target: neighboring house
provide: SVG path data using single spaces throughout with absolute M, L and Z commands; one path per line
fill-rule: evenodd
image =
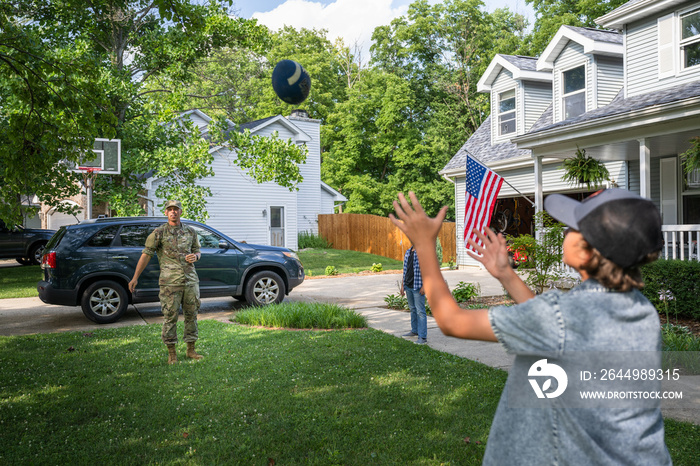
M 667 257 L 697 258 L 697 243 L 700 238 L 700 173 L 682 174 L 679 155 L 690 147 L 689 139 L 700 135 L 700 2 L 633 0 L 595 21 L 606 30 L 562 26 L 539 58 L 497 55 L 479 82 L 478 91 L 491 93 L 491 115 L 440 172 L 454 181 L 458 213 L 464 210 L 465 163 L 467 151 L 505 178 L 515 189 L 504 183 L 499 198 L 499 209 L 519 199 L 521 204 L 528 204 L 514 189 L 529 197 L 541 211 L 545 194 L 557 192 L 580 196 L 587 194 L 586 186 L 573 186 L 561 181 L 563 160 L 574 155 L 578 148 L 606 164 L 615 186 L 634 191 L 654 201 L 662 213 L 666 242 L 664 253 Z M 465 252 L 463 241 L 458 239 L 458 265 L 477 265 Z
M 207 198 L 208 224 L 235 239 L 249 243 L 282 246 L 297 250 L 297 233 L 304 231 L 318 234 L 318 214 L 333 214 L 335 205 L 348 199 L 320 180 L 320 121 L 309 118 L 305 111 L 295 110 L 290 117 L 276 116 L 254 121 L 239 126 L 239 130 L 249 129 L 253 135 L 269 136 L 276 131 L 281 139 L 291 139 L 295 144 L 306 145 L 308 152 L 306 161 L 300 168 L 303 179 L 296 192 L 272 182 L 257 183 L 235 164 L 235 151 L 221 146 L 211 148 L 210 152 L 214 155 L 213 168 L 215 175 L 201 180 L 197 184 L 211 188 L 212 196 Z M 155 191 L 160 183 L 160 179 L 150 178 L 146 185 L 147 215 L 161 215 L 158 205 L 164 201 L 156 197 Z M 191 119 L 205 137 L 211 118 L 199 110 L 193 110 L 182 115 Z

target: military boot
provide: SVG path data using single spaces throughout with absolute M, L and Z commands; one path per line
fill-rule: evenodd
M 168 364 L 173 364 L 179 362 L 177 361 L 176 346 L 174 345 L 167 345 L 168 351 Z
M 196 353 L 195 348 L 195 342 L 187 342 L 187 351 L 186 355 L 188 358 L 198 360 L 203 359 L 203 356 Z

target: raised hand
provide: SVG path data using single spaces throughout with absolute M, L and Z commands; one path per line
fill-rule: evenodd
M 473 258 L 485 266 L 488 272 L 496 278 L 503 278 L 506 273 L 511 271 L 510 262 L 508 256 L 506 240 L 502 234 L 497 234 L 486 226 L 485 235 L 475 229 L 473 230 L 482 243 L 481 245 L 472 239 L 468 240 L 469 244 L 475 249 L 476 253 L 468 249 L 467 253 Z
M 435 217 L 431 218 L 425 213 L 414 192 L 409 192 L 410 203 L 402 193 L 398 193 L 398 201 L 392 201 L 397 216 L 389 213 L 389 218 L 400 230 L 406 234 L 416 248 L 428 247 L 435 248 L 435 242 L 445 217 L 448 206 L 443 207 Z

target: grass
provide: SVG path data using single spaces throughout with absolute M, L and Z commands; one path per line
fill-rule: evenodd
M 30 297 L 38 297 L 37 282 L 43 279 L 42 271 L 39 265 L 30 266 L 0 267 L 0 299 Z
M 235 321 L 241 324 L 277 328 L 318 329 L 366 328 L 368 325 L 365 317 L 352 310 L 337 305 L 317 303 L 294 302 L 260 307 L 250 307 L 235 314 Z
M 347 250 L 327 249 L 307 249 L 299 252 L 298 253 L 307 274 L 313 276 L 325 275 L 326 266 L 334 266 L 339 274 L 348 273 L 355 273 L 372 269 L 372 263 L 381 263 L 383 270 L 403 270 L 403 261 L 396 260 L 381 256 L 360 252 Z
M 130 464 L 181 463 L 197 465 L 222 464 L 348 464 L 481 464 L 490 425 L 507 376 L 506 372 L 400 339 L 372 329 L 298 332 L 261 329 L 212 321 L 201 321 L 198 350 L 206 359 L 167 366 L 159 325 L 101 329 L 90 333 L 77 332 L 0 338 L 0 463 L 86 464 L 109 463 Z M 666 440 L 675 464 L 695 464 L 700 426 L 667 420 Z M 184 355 L 184 343 L 177 348 L 181 359 Z

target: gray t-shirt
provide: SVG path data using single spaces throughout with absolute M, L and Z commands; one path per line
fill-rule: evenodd
M 508 352 L 516 356 L 491 427 L 483 465 L 576 465 L 580 464 L 613 465 L 666 465 L 672 462 L 664 442 L 663 421 L 659 407 L 595 408 L 572 408 L 559 400 L 546 400 L 540 408 L 509 406 L 508 391 L 530 389 L 519 382 L 514 386 L 515 373 L 531 370 L 533 356 L 554 354 L 563 357 L 580 352 L 659 352 L 661 348 L 660 322 L 655 307 L 637 290 L 622 293 L 606 289 L 592 278 L 566 293 L 554 290 L 515 306 L 490 308 L 489 319 L 495 335 Z

